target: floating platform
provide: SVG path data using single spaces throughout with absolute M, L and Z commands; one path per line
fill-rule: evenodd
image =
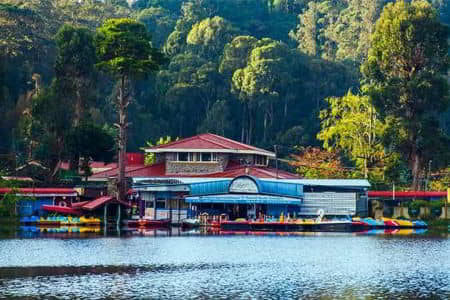
M 304 231 L 317 232 L 355 232 L 366 231 L 372 229 L 419 229 L 428 227 L 427 223 L 419 220 L 414 221 L 390 219 L 376 220 L 365 218 L 367 219 L 362 219 L 343 221 L 311 221 L 299 220 L 287 222 L 247 221 L 225 221 L 220 224 L 220 229 L 226 231 L 243 231 L 290 232 L 300 232 Z
M 349 221 L 341 221 L 319 222 L 320 223 L 312 222 L 262 222 L 246 221 L 242 222 L 230 221 L 225 221 L 220 224 L 220 229 L 223 230 L 230 231 L 234 230 L 239 231 L 276 231 L 274 232 L 282 231 L 286 232 L 297 231 L 309 231 L 328 232 L 326 231 L 335 232 L 348 232 L 353 231 L 353 222 Z

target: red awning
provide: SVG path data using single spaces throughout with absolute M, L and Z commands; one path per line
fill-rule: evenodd
M 15 192 L 16 195 L 20 195 L 41 196 L 77 196 L 77 191 L 71 188 L 20 188 L 16 189 L 8 188 L 0 188 L 0 194 Z
M 114 199 L 114 197 L 110 196 L 103 196 L 101 197 L 96 199 L 86 204 L 81 207 L 82 209 L 93 210 L 94 210 L 100 206 L 106 204 Z
M 82 202 L 78 202 L 72 203 L 71 207 L 74 208 L 79 208 L 89 203 L 89 201 L 80 201 Z
M 52 205 L 42 205 L 41 208 L 46 211 L 50 212 L 54 212 L 58 213 L 76 215 L 81 215 L 82 213 L 82 212 L 76 209 L 69 207 L 58 206 Z
M 96 199 L 80 207 L 81 209 L 90 210 L 94 210 L 103 205 L 107 204 L 111 202 L 113 202 L 129 207 L 131 206 L 127 203 L 126 202 L 117 200 L 115 197 L 111 196 L 103 196 L 101 197 Z

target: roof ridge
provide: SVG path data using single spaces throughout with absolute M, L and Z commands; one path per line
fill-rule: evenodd
M 225 145 L 217 141 L 212 140 L 199 135 L 199 139 L 215 144 L 222 147 L 226 149 L 228 149 L 230 148 Z
M 207 134 L 210 135 L 211 135 L 217 138 L 225 140 L 230 143 L 240 145 L 245 147 L 249 149 L 250 150 L 266 151 L 269 152 L 268 150 L 262 149 L 248 144 L 236 141 L 222 136 L 210 133 Z M 210 141 L 209 139 L 208 141 Z
M 171 145 L 180 144 L 178 143 L 189 141 L 199 137 L 201 134 L 200 135 L 190 136 L 192 137 L 183 138 L 176 140 L 166 144 L 156 145 L 152 147 L 145 147 L 150 149 L 153 148 L 164 148 L 168 146 L 173 146 Z
M 146 168 L 155 166 L 164 164 L 164 162 L 158 162 L 160 163 L 156 163 L 149 165 L 125 165 L 125 168 L 134 168 L 132 171 L 140 170 Z M 119 168 L 119 166 L 117 166 L 117 167 L 109 169 L 93 174 L 92 176 L 99 175 L 100 175 L 103 173 L 110 172 L 114 170 Z
M 229 149 L 238 150 L 243 148 L 246 150 L 250 150 L 268 153 L 272 153 L 270 151 L 240 142 L 216 134 L 210 133 L 201 133 L 203 134 L 198 134 L 194 136 L 189 137 L 180 139 L 166 144 L 150 147 L 146 147 L 146 149 L 162 149 L 169 148 L 176 145 L 197 140 L 201 140 L 218 146 L 224 149 Z M 230 145 L 225 144 L 229 143 Z

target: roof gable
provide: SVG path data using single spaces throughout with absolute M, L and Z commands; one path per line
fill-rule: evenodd
M 176 152 L 209 152 L 214 151 L 220 153 L 232 153 L 255 154 L 264 155 L 272 157 L 276 155 L 272 152 L 239 142 L 217 135 L 209 133 L 205 133 L 166 144 L 144 149 L 147 152 L 153 153 Z

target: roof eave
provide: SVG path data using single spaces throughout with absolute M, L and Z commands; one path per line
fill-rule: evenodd
M 267 151 L 250 150 L 228 149 L 219 149 L 207 148 L 203 149 L 185 148 L 146 148 L 143 150 L 147 153 L 163 153 L 186 152 L 195 152 L 199 153 L 204 152 L 222 153 L 243 154 L 251 154 L 262 155 L 270 157 L 275 158 L 275 153 Z

